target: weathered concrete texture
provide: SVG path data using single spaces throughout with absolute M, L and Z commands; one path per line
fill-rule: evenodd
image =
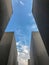
M 36 21 L 39 31 L 43 40 L 48 53 L 49 55 L 49 0 L 33 0 L 33 5 L 32 12 Z
M 8 63 L 7 65 L 17 65 L 17 54 L 16 43 L 14 36 L 12 42 L 12 43 L 9 56 Z
M 46 50 L 42 40 L 40 35 L 39 32 L 33 32 L 32 35 L 31 43 L 30 48 L 30 65 L 49 65 L 49 58 Z
M 10 0 L 0 0 L 0 40 L 2 36 L 2 34 L 3 34 L 6 27 L 8 23 L 12 13 L 12 1 Z
M 4 33 L 4 34 L 0 42 L 0 65 L 7 65 L 9 55 L 12 42 L 14 33 Z

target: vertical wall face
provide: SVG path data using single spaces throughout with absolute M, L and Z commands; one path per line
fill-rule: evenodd
M 31 43 L 30 52 L 31 52 L 30 55 L 31 57 L 30 58 L 31 62 L 30 61 L 31 65 L 48 65 L 49 65 L 49 58 L 44 45 L 40 35 L 39 32 L 33 32 L 32 35 Z M 33 61 L 35 63 L 33 64 L 32 63 Z
M 13 33 L 4 33 L 4 34 L 0 42 L 0 65 L 7 65 L 7 63 L 8 59 L 11 46 L 13 37 Z
M 34 43 L 33 34 L 31 35 L 31 39 L 30 50 L 30 65 L 38 65 L 38 59 L 37 61 L 36 51 Z
M 12 13 L 12 1 L 10 0 L 0 0 L 0 40 L 1 38 L 3 33 L 7 25 L 7 23 L 8 23 Z
M 49 0 L 33 0 L 33 7 L 32 12 L 36 21 L 39 31 L 43 40 L 48 53 L 49 55 Z
M 30 65 L 30 59 L 28 59 L 28 65 Z
M 16 50 L 16 44 L 14 36 L 12 42 L 12 43 L 9 56 L 8 63 L 7 65 L 17 65 L 17 50 L 16 52 L 17 48 Z

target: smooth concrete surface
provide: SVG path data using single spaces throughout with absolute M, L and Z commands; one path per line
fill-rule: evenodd
M 14 36 L 12 42 L 12 43 L 9 56 L 8 63 L 7 65 L 17 65 L 17 54 L 16 43 Z
M 18 61 L 17 60 L 17 65 L 18 65 Z
M 32 12 L 34 16 L 36 22 L 40 33 L 43 40 L 48 53 L 49 55 L 49 0 L 33 0 L 33 5 Z
M 30 65 L 49 65 L 49 57 L 45 48 L 45 44 L 44 46 L 43 41 L 42 39 L 39 32 L 33 32 L 32 35 L 30 48 Z
M 0 65 L 7 65 L 9 55 L 11 46 L 14 33 L 12 32 L 7 32 L 6 34 L 5 32 L 0 42 Z
M 30 59 L 28 59 L 28 65 L 30 65 Z
M 0 0 L 0 40 L 2 36 L 8 23 L 11 17 L 12 11 L 12 0 Z

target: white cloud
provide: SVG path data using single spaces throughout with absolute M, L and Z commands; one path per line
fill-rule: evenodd
M 20 0 L 20 4 L 24 6 L 24 3 Z
M 28 63 L 28 59 L 30 58 L 29 55 L 29 47 L 26 45 L 21 44 L 21 41 L 17 42 L 18 45 L 20 45 L 20 49 L 18 47 L 18 59 L 19 65 L 27 65 Z M 22 48 L 22 51 L 20 53 L 19 49 L 20 51 Z
M 17 43 L 16 41 L 16 43 L 18 54 L 18 59 L 19 65 L 27 65 L 28 61 L 29 57 L 30 59 L 29 54 L 29 47 L 25 44 L 27 44 L 27 36 L 24 36 L 24 32 L 23 34 L 22 32 L 19 28 L 16 32 L 16 33 L 20 39 Z
M 19 43 L 19 42 L 17 42 L 16 44 L 18 47 Z
M 28 46 L 25 45 L 25 46 L 22 45 L 23 52 L 26 54 L 30 54 L 28 53 L 29 51 Z
M 28 65 L 27 61 L 20 57 L 19 58 L 19 65 Z

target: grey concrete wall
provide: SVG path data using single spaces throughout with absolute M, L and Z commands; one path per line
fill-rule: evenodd
M 30 65 L 49 65 L 49 58 L 45 47 L 42 40 L 40 35 L 39 32 L 33 32 L 32 35 L 31 43 L 30 47 L 31 45 L 30 50 Z
M 18 65 L 18 60 L 17 63 L 16 65 Z
M 12 33 L 4 33 L 4 34 L 0 42 L 0 65 L 7 65 L 9 55 L 11 46 L 14 33 L 10 32 Z
M 28 65 L 30 65 L 30 59 L 28 59 Z
M 12 43 L 9 56 L 8 63 L 7 65 L 17 65 L 17 54 L 16 43 L 14 36 L 12 42 Z
M 2 34 L 3 34 L 6 27 L 8 23 L 10 18 L 11 18 L 12 10 L 12 0 L 0 0 L 0 40 L 2 36 Z
M 40 33 L 43 40 L 48 53 L 49 55 L 49 0 L 33 0 L 33 5 L 32 12 L 34 16 L 36 22 Z
M 35 56 L 35 50 L 33 42 L 33 38 L 31 34 L 31 38 L 30 49 L 30 65 L 35 65 L 34 62 L 35 64 L 34 60 L 34 56 L 35 58 L 34 54 Z

